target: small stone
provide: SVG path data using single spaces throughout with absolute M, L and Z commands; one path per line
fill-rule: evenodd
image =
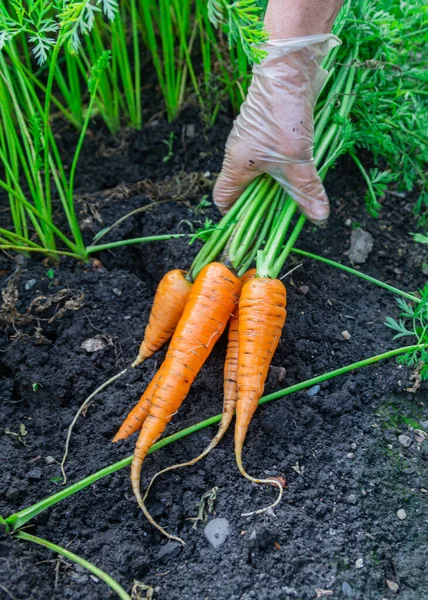
M 312 397 L 317 395 L 321 389 L 320 385 L 316 385 L 312 387 L 307 391 L 307 395 Z
M 427 437 L 427 433 L 422 430 L 418 429 L 415 429 L 414 432 L 414 437 L 415 441 L 419 444 L 423 443 Z
M 355 494 L 350 494 L 347 498 L 347 502 L 354 505 L 357 503 L 357 498 Z
M 120 296 L 122 295 L 122 291 L 121 290 L 117 288 L 113 288 L 112 290 L 113 292 L 116 296 Z
M 358 449 L 357 448 L 357 445 L 354 441 L 351 445 L 351 449 L 354 450 Z
M 407 516 L 406 511 L 403 509 L 399 509 L 396 514 L 397 514 L 398 519 L 403 520 L 405 520 Z
M 103 349 L 107 346 L 107 342 L 104 338 L 100 337 L 95 337 L 87 339 L 82 342 L 81 347 L 89 353 L 93 353 L 99 351 Z
M 349 227 L 350 226 L 352 225 L 352 220 L 349 218 L 347 218 L 345 222 L 345 226 Z
M 355 454 L 350 452 L 351 453 L 347 453 L 346 457 L 349 459 L 353 459 L 355 456 Z
M 374 240 L 371 234 L 360 228 L 356 228 L 351 232 L 350 249 L 344 254 L 347 255 L 352 263 L 361 264 L 365 263 L 369 254 L 372 250 Z
M 398 589 L 399 589 L 399 585 L 395 582 L 391 580 L 386 580 L 386 583 L 388 587 L 393 593 L 397 593 Z
M 302 295 L 305 296 L 308 294 L 309 290 L 309 286 L 303 285 L 297 288 L 296 287 L 296 291 Z
M 71 579 L 78 584 L 84 584 L 88 582 L 89 578 L 89 576 L 85 574 L 73 573 L 75 572 L 71 573 Z
M 54 457 L 52 456 L 46 456 L 45 459 L 45 463 L 49 465 L 56 463 L 56 461 Z
M 18 254 L 14 259 L 17 264 L 21 266 L 25 265 L 27 262 L 27 258 L 24 256 L 20 254 Z
M 230 529 L 228 520 L 224 518 L 215 518 L 207 524 L 204 529 L 204 533 L 207 539 L 212 546 L 217 549 L 226 541 L 230 533 Z
M 35 467 L 29 471 L 27 475 L 28 480 L 29 479 L 36 480 L 40 480 L 42 476 L 42 471 L 40 467 Z
M 37 279 L 29 279 L 25 284 L 25 290 L 30 290 L 36 285 L 37 281 Z
M 269 373 L 268 378 L 269 382 L 274 383 L 282 383 L 284 380 L 286 373 L 286 369 L 283 367 L 270 366 L 269 369 Z
M 162 545 L 157 554 L 157 559 L 162 563 L 166 563 L 171 559 L 176 557 L 181 552 L 182 546 L 179 542 L 175 542 L 171 540 L 166 543 L 167 544 Z
M 348 341 L 351 337 L 351 333 L 350 335 L 349 331 L 345 330 L 343 331 L 342 332 L 342 336 L 345 341 Z
M 346 581 L 342 583 L 342 591 L 343 595 L 350 598 L 353 596 L 353 592 L 351 587 Z
M 355 562 L 355 567 L 356 569 L 360 569 L 364 567 L 364 563 L 363 558 L 358 558 Z
M 412 439 L 407 435 L 401 434 L 398 438 L 399 443 L 406 448 L 410 446 L 412 442 Z
M 423 428 L 428 430 L 428 421 L 421 421 L 420 423 Z
M 190 138 L 194 138 L 195 136 L 195 126 L 192 122 L 192 124 L 189 124 L 185 125 L 185 131 L 186 137 Z

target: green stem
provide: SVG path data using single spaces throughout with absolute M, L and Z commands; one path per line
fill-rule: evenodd
M 259 194 L 255 203 L 251 210 L 246 210 L 242 219 L 236 227 L 233 234 L 233 241 L 229 250 L 229 258 L 234 267 L 238 268 L 243 258 L 254 246 L 256 234 L 264 220 L 270 204 L 277 201 L 277 199 L 281 193 L 274 185 L 268 192 Z M 266 191 L 269 189 L 266 186 Z
M 277 260 L 277 255 L 283 243 L 292 220 L 297 208 L 296 202 L 288 197 L 284 204 L 283 209 L 279 217 L 278 222 L 273 231 L 268 241 L 264 250 L 257 253 L 257 275 L 260 277 L 275 277 L 274 271 Z
M 189 279 L 194 280 L 202 268 L 214 260 L 223 249 L 227 242 L 233 230 L 230 226 L 239 216 L 241 209 L 243 209 L 249 197 L 253 197 L 253 192 L 256 196 L 260 190 L 267 182 L 271 181 L 269 177 L 265 176 L 260 176 L 249 185 L 234 204 L 225 216 L 221 219 L 216 228 L 216 232 L 213 233 L 208 241 L 202 248 L 194 260 L 188 272 Z
M 111 465 L 44 499 L 35 504 L 9 516 L 5 521 L 12 530 L 16 530 L 45 510 L 91 485 L 100 479 L 130 465 L 133 457 L 129 456 Z M 396 349 L 353 363 L 293 385 L 268 395 L 260 399 L 259 404 L 263 404 L 309 387 L 362 367 L 408 352 L 428 348 L 428 344 L 417 344 Z M 186 428 L 155 443 L 149 450 L 149 454 L 154 452 L 172 443 L 206 427 L 218 423 L 223 415 L 217 415 Z
M 377 285 L 396 294 L 404 297 L 413 302 L 420 303 L 422 300 L 413 295 L 399 289 L 382 281 L 372 277 L 357 270 L 321 256 L 295 248 L 292 248 L 291 252 L 310 258 L 314 259 L 352 274 Z
M 240 278 L 249 269 L 255 258 L 259 250 L 265 242 L 268 233 L 274 220 L 275 215 L 278 211 L 280 207 L 282 198 L 282 194 L 280 192 L 275 199 L 271 203 L 268 214 L 265 219 L 255 242 L 249 253 L 241 260 L 239 270 L 237 265 L 233 265 L 237 272 L 237 274 Z
M 97 252 L 127 245 L 157 241 L 165 241 L 178 238 L 185 237 L 189 237 L 189 234 L 167 234 L 163 235 L 157 235 L 137 238 L 133 238 L 125 240 L 121 240 L 104 244 L 87 246 L 86 250 L 88 255 Z
M 86 569 L 98 578 L 102 580 L 123 600 L 131 600 L 131 598 L 118 582 L 116 581 L 109 575 L 88 561 L 68 550 L 44 539 L 29 534 L 23 531 L 20 531 L 14 536 L 18 539 L 32 542 L 41 546 L 43 546 L 56 553 L 61 555 Z

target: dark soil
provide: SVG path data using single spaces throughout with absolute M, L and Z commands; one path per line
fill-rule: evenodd
M 245 448 L 245 464 L 252 475 L 285 475 L 288 488 L 274 514 L 243 518 L 241 513 L 268 505 L 276 491 L 251 484 L 240 476 L 234 461 L 232 430 L 206 460 L 193 467 L 162 476 L 147 502 L 154 517 L 187 542 L 183 549 L 169 544 L 145 521 L 131 493 L 128 468 L 115 473 L 37 516 L 27 531 L 72 550 L 112 575 L 130 592 L 134 579 L 154 587 L 154 599 L 313 599 L 317 597 L 420 600 L 427 597 L 426 496 L 427 444 L 416 444 L 413 430 L 428 422 L 427 387 L 408 393 L 410 371 L 390 360 L 323 383 L 317 394 L 297 393 L 260 407 L 251 425 Z M 10 301 L 2 342 L 1 389 L 1 514 L 5 517 L 61 489 L 59 464 L 63 453 L 67 429 L 82 401 L 101 383 L 132 362 L 142 336 L 157 283 L 167 269 L 188 267 L 201 244 L 182 240 L 133 246 L 99 254 L 97 261 L 85 266 L 66 259 L 51 272 L 41 261 L 21 259 L 18 265 L 5 257 L 1 266 Z M 101 132 L 87 142 L 78 175 L 81 217 L 90 241 L 94 232 L 152 200 L 175 198 L 130 218 L 110 234 L 110 240 L 189 230 L 216 216 L 216 210 L 197 207 L 203 194 L 208 194 L 221 164 L 222 148 L 231 122 L 223 116 L 213 130 L 204 132 L 193 110 L 188 109 L 173 126 L 161 121 L 113 140 Z M 288 320 L 265 388 L 268 393 L 396 346 L 383 323 L 385 315 L 398 316 L 393 294 L 333 268 L 294 256 L 283 272 L 303 261 L 303 265 L 288 278 Z M 319 231 L 306 227 L 298 246 L 345 263 L 353 221 L 374 235 L 374 249 L 362 270 L 404 289 L 415 290 L 423 284 L 421 249 L 409 240 L 412 223 L 410 199 L 388 195 L 380 220 L 369 219 L 364 210 L 362 182 L 346 160 L 326 180 L 334 212 L 327 230 Z M 87 572 L 39 547 L 4 534 L 1 539 L 0 597 L 22 600 L 56 599 L 95 600 L 117 597 L 103 582 L 91 579 Z M 119 424 L 145 388 L 163 356 L 162 352 L 138 369 L 130 371 L 99 396 L 74 429 L 66 468 L 70 484 L 132 453 L 135 438 L 113 446 L 110 441 Z M 221 411 L 223 339 L 199 376 L 183 406 L 168 428 L 169 434 Z M 144 485 L 160 468 L 195 457 L 207 444 L 216 429 L 209 427 L 150 456 L 144 464 Z M 215 486 L 219 487 L 214 515 L 229 519 L 230 537 L 215 551 L 204 537 L 204 523 L 193 529 L 188 517 L 196 516 L 198 499 Z M 55 295 L 51 306 L 38 313 L 32 300 L 50 296 L 69 289 L 62 301 Z M 99 335 L 106 347 L 91 354 L 82 348 L 81 342 Z M 172 129 L 176 135 L 173 158 L 164 164 L 166 147 L 162 142 Z M 407 449 L 397 441 L 401 432 L 414 440 Z M 18 433 L 23 423 L 28 434 L 22 440 L 3 430 Z M 73 142 L 73 133 L 64 131 L 64 144 Z M 286 369 L 285 380 L 278 382 L 279 366 Z M 405 509 L 406 520 L 397 519 L 398 509 Z M 133 184 L 108 192 L 101 191 L 122 184 Z M 17 285 L 18 299 L 11 294 Z

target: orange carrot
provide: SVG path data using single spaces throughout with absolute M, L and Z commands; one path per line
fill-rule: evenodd
M 212 263 L 202 269 L 190 291 L 189 298 L 171 341 L 165 360 L 156 377 L 149 412 L 142 426 L 135 450 L 131 468 L 131 479 L 133 491 L 142 510 L 149 520 L 168 537 L 183 541 L 167 533 L 158 525 L 154 523 L 145 506 L 140 494 L 140 479 L 143 462 L 152 444 L 161 436 L 172 417 L 178 410 L 185 398 L 196 376 L 208 357 L 214 345 L 221 335 L 238 300 L 241 284 L 239 279 L 226 267 L 220 263 Z
M 286 290 L 281 280 L 266 278 L 256 278 L 246 283 L 242 290 L 239 305 L 239 341 L 238 364 L 238 397 L 236 409 L 235 448 L 235 454 L 238 467 L 242 475 L 254 482 L 272 483 L 280 488 L 280 495 L 275 504 L 279 501 L 282 494 L 282 486 L 276 479 L 258 480 L 251 477 L 245 472 L 242 463 L 242 450 L 249 424 L 264 390 L 264 385 L 268 372 L 269 366 L 280 339 L 282 330 L 286 317 Z
M 163 277 L 158 286 L 151 311 L 148 324 L 145 330 L 144 338 L 140 346 L 139 353 L 137 358 L 132 365 L 134 367 L 140 364 L 147 358 L 153 355 L 164 343 L 170 339 L 183 312 L 192 285 L 185 277 L 185 271 L 177 269 L 169 272 Z
M 112 441 L 115 442 L 125 439 L 137 431 L 140 430 L 143 423 L 148 414 L 152 396 L 156 383 L 156 376 L 155 376 L 142 395 L 136 406 L 130 412 L 116 434 Z M 156 375 L 160 372 L 158 371 Z
M 237 304 L 234 311 L 229 320 L 228 337 L 228 342 L 224 370 L 224 389 L 223 412 L 218 431 L 204 451 L 195 458 L 187 462 L 176 464 L 165 468 L 155 474 L 147 487 L 143 501 L 145 501 L 152 485 L 159 476 L 173 470 L 184 467 L 192 466 L 207 455 L 221 440 L 228 428 L 233 417 L 235 410 L 237 398 L 237 380 L 238 358 L 238 327 L 239 309 Z M 251 269 L 244 274 L 241 278 L 242 287 L 246 282 L 255 277 L 256 269 Z

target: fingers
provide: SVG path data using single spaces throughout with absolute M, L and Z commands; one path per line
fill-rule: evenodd
M 254 160 L 250 159 L 250 149 L 240 151 L 240 145 L 236 144 L 231 147 L 227 147 L 221 171 L 214 186 L 213 195 L 214 202 L 222 214 L 227 213 L 230 208 L 248 185 L 260 172 L 257 168 Z
M 284 170 L 285 180 L 280 182 L 298 204 L 302 213 L 312 222 L 318 226 L 322 226 L 327 222 L 330 212 L 329 201 L 323 185 L 313 162 L 301 164 L 291 164 L 285 165 Z

